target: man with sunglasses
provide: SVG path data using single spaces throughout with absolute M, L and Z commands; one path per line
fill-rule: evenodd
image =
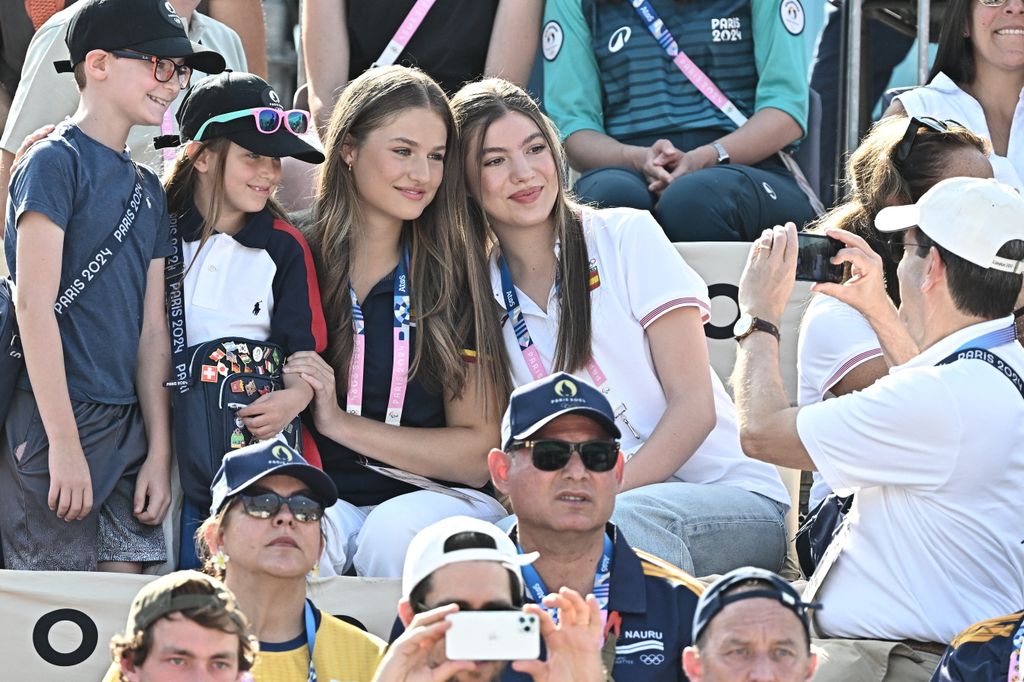
M 1015 340 L 1012 312 L 1024 271 L 1024 201 L 1014 189 L 995 180 L 957 177 L 938 182 L 913 205 L 884 208 L 875 219 L 876 229 L 897 235 L 903 246 L 898 273 L 901 301 L 898 311 L 885 295 L 880 260 L 860 237 L 837 229 L 828 232 L 846 244 L 835 260 L 851 263 L 853 278 L 844 285 L 816 284 L 814 290 L 851 304 L 874 326 L 882 342 L 907 334 L 922 351 L 864 390 L 803 408 L 790 408 L 778 371 L 778 343 L 775 334 L 753 332 L 741 337 L 734 376 L 742 442 L 747 455 L 780 465 L 818 471 L 839 494 L 856 491 L 854 505 L 809 581 L 803 600 L 823 603 L 814 620 L 819 635 L 869 641 L 894 668 L 908 644 L 923 665 L 896 679 L 928 680 L 946 644 L 971 623 L 1019 609 L 1024 587 L 1024 554 L 1020 522 L 1024 514 L 1024 349 Z M 797 247 L 794 225 L 766 231 L 755 244 L 740 283 L 739 303 L 742 313 L 777 325 L 792 286 Z M 826 656 L 819 679 L 858 679 L 847 671 L 833 672 Z
M 617 440 L 620 436 L 611 404 L 599 390 L 580 378 L 560 372 L 517 388 L 512 394 L 502 424 L 502 448 L 489 452 L 488 463 L 493 483 L 500 492 L 508 496 L 518 521 L 510 533 L 521 553 L 539 552 L 539 559 L 523 568 L 529 598 L 535 602 L 564 586 L 583 594 L 595 594 L 604 621 L 602 659 L 617 682 L 677 680 L 683 678 L 681 663 L 683 649 L 690 644 L 690 626 L 701 588 L 691 576 L 658 558 L 632 549 L 621 532 L 609 523 L 623 475 L 624 459 Z M 502 680 L 525 679 L 508 670 Z

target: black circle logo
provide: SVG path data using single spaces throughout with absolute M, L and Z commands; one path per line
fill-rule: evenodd
M 56 666 L 67 667 L 78 665 L 87 660 L 96 649 L 98 642 L 98 631 L 95 623 L 90 616 L 79 610 L 68 608 L 55 610 L 43 615 L 36 623 L 32 633 L 33 644 L 36 651 L 42 659 Z M 68 621 L 77 625 L 82 634 L 82 641 L 76 649 L 66 653 L 60 652 L 53 648 L 49 640 L 50 631 L 58 622 Z

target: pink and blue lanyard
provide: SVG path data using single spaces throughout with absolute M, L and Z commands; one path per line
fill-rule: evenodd
M 606 532 L 604 539 L 603 552 L 595 573 L 593 593 L 601 610 L 602 622 L 603 626 L 608 620 L 608 605 L 610 597 L 610 584 L 613 550 L 613 544 Z M 532 565 L 527 565 L 522 567 L 524 581 L 535 602 L 547 611 L 557 623 L 557 610 L 546 607 L 543 603 L 543 598 L 550 593 L 542 578 Z M 524 553 L 521 547 L 517 542 L 517 550 L 520 554 Z
M 530 335 L 510 271 L 503 257 L 499 255 L 497 261 L 501 278 L 503 293 L 503 302 L 523 357 L 529 371 L 534 380 L 542 379 L 549 374 Z M 595 359 L 591 355 L 586 364 L 587 371 L 596 387 L 611 401 L 611 388 L 608 384 L 607 377 Z M 613 406 L 615 417 L 623 422 L 637 439 L 642 438 L 625 416 L 626 408 L 622 402 Z
M 408 382 L 408 372 L 410 356 L 410 308 L 409 251 L 406 245 L 395 272 L 393 295 L 393 342 L 394 346 L 391 381 L 385 423 L 395 426 L 400 425 Z M 361 416 L 363 398 L 365 359 L 365 319 L 354 290 L 350 284 L 349 291 L 352 305 L 353 347 L 350 364 L 347 397 L 347 413 Z

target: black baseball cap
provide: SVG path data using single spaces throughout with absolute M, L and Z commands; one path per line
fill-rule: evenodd
M 736 569 L 727 573 L 705 590 L 699 599 L 695 613 L 692 628 L 692 641 L 696 642 L 701 634 L 717 614 L 729 604 L 747 599 L 758 598 L 774 599 L 797 615 L 803 625 L 806 635 L 810 638 L 809 617 L 808 610 L 821 608 L 820 604 L 803 602 L 795 589 L 785 580 L 773 572 L 755 567 L 748 566 Z M 762 584 L 752 589 L 726 595 L 724 593 L 733 587 L 749 581 L 755 581 Z
M 502 439 L 503 449 L 508 449 L 512 442 L 528 438 L 554 419 L 566 414 L 579 413 L 591 418 L 605 428 L 609 435 L 618 438 L 622 435 L 615 423 L 615 416 L 612 408 L 606 397 L 594 385 L 565 372 L 558 372 L 520 387 L 513 391 L 502 422 Z
M 332 479 L 320 469 L 311 465 L 295 450 L 280 439 L 270 439 L 236 450 L 225 456 L 211 486 L 212 501 L 210 511 L 211 516 L 217 514 L 229 499 L 265 477 L 272 475 L 286 475 L 297 479 L 306 484 L 325 508 L 334 504 L 338 498 L 337 489 Z
M 229 70 L 200 80 L 187 90 L 176 114 L 181 136 L 170 144 L 193 140 L 204 123 L 215 116 L 256 108 L 270 108 L 283 111 L 279 96 L 265 80 L 254 74 Z M 269 157 L 293 157 L 306 162 L 316 164 L 322 163 L 325 158 L 323 153 L 288 129 L 283 121 L 274 133 L 261 133 L 252 114 L 228 121 L 212 123 L 203 131 L 203 140 L 225 137 L 252 152 Z M 167 146 L 163 138 L 158 138 L 155 147 Z
M 57 72 L 70 72 L 92 50 L 106 50 L 127 49 L 154 56 L 168 58 L 183 58 L 186 65 L 209 74 L 219 73 L 225 69 L 225 60 L 220 54 L 188 39 L 184 23 L 168 0 L 82 0 L 75 5 L 79 8 L 68 22 L 66 40 L 71 60 L 53 62 Z

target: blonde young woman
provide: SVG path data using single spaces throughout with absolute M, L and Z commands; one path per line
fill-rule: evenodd
M 465 86 L 452 100 L 461 131 L 475 228 L 497 239 L 490 256 L 493 321 L 500 317 L 506 357 L 514 384 L 521 385 L 557 369 L 568 371 L 599 386 L 615 407 L 624 450 L 629 454 L 614 520 L 634 545 L 696 574 L 722 573 L 739 566 L 752 564 L 778 571 L 786 553 L 784 518 L 789 498 L 774 468 L 745 458 L 740 448 L 733 404 L 711 368 L 703 328 L 710 309 L 705 283 L 682 259 L 649 213 L 631 209 L 597 210 L 574 203 L 564 188 L 564 155 L 552 125 L 523 90 L 505 81 L 493 79 Z M 568 506 L 589 504 L 587 498 L 566 493 L 559 503 Z
M 330 511 L 332 534 L 328 543 L 328 568 L 341 573 L 352 568 L 362 576 L 400 576 L 407 542 L 423 527 L 456 513 L 494 521 L 505 513 L 487 490 L 486 453 L 498 440 L 501 388 L 508 380 L 490 359 L 501 352 L 497 334 L 481 334 L 480 302 L 485 280 L 480 260 L 467 257 L 480 251 L 468 245 L 461 159 L 454 153 L 456 130 L 447 99 L 439 86 L 422 72 L 401 66 L 369 70 L 346 86 L 334 110 L 325 143 L 327 157 L 318 178 L 310 241 L 315 253 L 329 335 L 325 356 L 300 352 L 290 359 L 285 372 L 301 375 L 315 390 L 311 423 L 325 470 L 338 485 L 340 500 Z

